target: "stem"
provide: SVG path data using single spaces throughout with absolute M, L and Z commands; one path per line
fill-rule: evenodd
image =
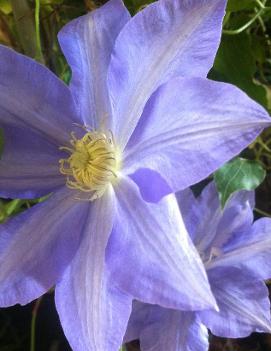
M 42 297 L 40 297 L 40 298 L 36 300 L 34 307 L 32 311 L 31 329 L 31 336 L 30 351 L 35 351 L 35 339 L 36 323 L 37 315 L 42 299 Z
M 223 22 L 223 26 L 225 26 L 229 20 L 231 15 L 231 12 L 227 12 L 224 18 Z
M 241 27 L 235 30 L 223 30 L 223 33 L 229 35 L 235 35 L 239 34 L 244 31 L 260 17 L 267 9 L 264 7 L 262 8 L 261 8 L 253 18 L 244 25 Z
M 35 56 L 36 60 L 41 61 L 39 62 L 44 62 L 41 46 L 40 27 L 40 0 L 35 0 L 35 23 L 36 41 L 36 54 Z
M 31 57 L 35 57 L 36 49 L 35 31 L 34 20 L 31 9 L 29 5 L 27 0 L 10 0 L 13 12 L 14 20 L 17 33 L 23 50 L 26 55 Z
M 260 137 L 259 137 L 257 141 L 262 147 L 262 149 L 263 147 L 266 151 L 271 152 L 271 150 L 263 141 Z
M 255 0 L 255 1 L 259 6 L 262 10 L 263 9 L 265 8 L 264 4 L 262 4 L 260 0 Z
M 24 201 L 25 200 L 17 199 L 13 199 L 15 200 L 11 200 L 6 206 L 6 212 L 7 216 L 10 216 L 23 205 Z
M 271 218 L 271 214 L 268 213 L 264 211 L 257 208 L 254 208 L 254 211 L 266 217 L 267 217 Z

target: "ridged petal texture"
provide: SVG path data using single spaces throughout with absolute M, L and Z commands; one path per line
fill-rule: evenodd
M 125 146 L 143 111 L 144 106 L 151 95 L 161 84 L 176 76 L 191 76 L 206 77 L 212 65 L 220 39 L 222 22 L 226 0 L 170 0 L 162 0 L 152 4 L 132 18 L 122 30 L 116 41 L 108 73 L 108 84 L 113 112 L 112 130 L 121 146 Z
M 51 288 L 60 277 L 74 255 L 79 245 L 81 238 L 81 233 L 84 227 L 86 218 L 88 214 L 89 203 L 79 202 L 74 199 L 74 194 L 63 187 L 54 194 L 46 201 L 35 206 L 10 220 L 6 223 L 1 225 L 0 242 L 0 307 L 6 307 L 17 303 L 24 304 L 28 303 L 37 298 Z
M 72 21 L 65 26 L 59 33 L 58 37 L 62 49 L 72 70 L 72 78 L 70 86 L 77 105 L 79 114 L 86 125 L 93 128 L 108 127 L 108 120 L 111 112 L 107 87 L 107 72 L 112 50 L 117 36 L 122 28 L 130 18 L 129 13 L 121 0 L 110 0 L 102 7 Z
M 63 277 L 56 287 L 56 305 L 64 331 L 74 351 L 111 350 L 117 351 L 120 348 L 127 323 L 131 310 L 132 298 L 114 286 L 114 281 L 110 281 L 105 264 L 104 256 L 108 238 L 112 229 L 116 209 L 115 206 L 115 198 L 112 189 L 109 189 L 107 193 L 101 198 L 92 203 L 91 207 L 84 230 L 83 239 L 75 257 L 65 272 Z
M 137 182 L 142 190 L 142 194 L 145 199 L 151 201 L 160 197 L 157 194 L 165 190 L 165 180 L 173 191 L 181 190 L 201 180 L 209 175 L 225 162 L 230 159 L 253 141 L 262 130 L 270 124 L 270 119 L 266 111 L 237 88 L 228 84 L 216 82 L 201 78 L 178 78 L 172 79 L 158 88 L 146 104 L 143 114 L 125 152 L 125 165 L 127 173 L 142 173 Z M 153 189 L 153 196 L 149 192 L 145 194 L 145 181 L 152 184 L 151 178 L 154 178 Z M 143 168 L 155 171 L 154 176 L 148 170 L 144 176 Z M 157 178 L 157 172 L 163 179 Z

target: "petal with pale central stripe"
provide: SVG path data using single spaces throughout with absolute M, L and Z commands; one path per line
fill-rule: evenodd
M 79 249 L 72 262 L 65 272 L 63 277 L 56 287 L 56 305 L 64 332 L 71 346 L 74 351 L 118 351 L 121 345 L 131 310 L 132 304 L 132 298 L 117 288 L 108 276 L 105 261 L 105 250 L 112 227 L 115 213 L 115 200 L 112 191 L 109 189 L 103 197 L 92 202 L 84 232 L 84 236 Z
M 196 309 L 211 308 L 215 306 L 215 302 L 211 294 L 205 271 L 200 258 L 185 229 L 175 196 L 171 195 L 156 204 L 146 203 L 141 197 L 137 187 L 132 180 L 123 177 L 116 187 L 117 205 L 116 218 L 106 251 L 106 260 L 112 280 L 116 281 L 121 289 L 139 300 L 172 308 L 189 309 Z

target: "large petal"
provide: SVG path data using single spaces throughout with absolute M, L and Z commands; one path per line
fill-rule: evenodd
M 125 337 L 125 340 L 129 341 L 133 338 L 140 339 L 140 345 L 142 351 L 198 351 L 208 351 L 208 330 L 197 318 L 194 312 L 183 312 L 175 310 L 167 309 L 158 306 L 139 303 L 138 301 L 133 304 L 133 310 L 128 325 Z
M 127 295 L 115 287 L 113 282 L 108 279 L 107 271 L 105 265 L 105 248 L 112 228 L 112 224 L 115 212 L 114 194 L 110 191 L 101 198 L 92 203 L 82 242 L 80 247 L 73 261 L 65 273 L 63 279 L 56 285 L 56 305 L 64 331 L 74 351 L 119 351 L 131 311 L 132 299 Z
M 107 263 L 112 279 L 117 282 L 121 289 L 129 293 L 136 299 L 146 302 L 171 308 L 190 309 L 200 309 L 213 307 L 215 303 L 209 289 L 202 263 L 189 237 L 183 224 L 175 196 L 171 195 L 155 205 L 146 203 L 141 197 L 135 184 L 128 178 L 122 178 L 116 187 L 117 203 L 117 215 L 107 248 L 106 255 Z
M 86 125 L 96 128 L 105 123 L 111 113 L 109 103 L 106 79 L 111 53 L 116 38 L 122 28 L 130 18 L 129 14 L 121 0 L 110 0 L 104 6 L 68 23 L 59 33 L 59 41 L 63 51 L 72 69 L 72 78 L 70 86 L 76 101 L 79 112 Z
M 0 196 L 6 198 L 36 198 L 47 194 L 53 191 L 65 183 L 65 178 L 59 171 L 59 158 L 66 158 L 66 154 L 62 154 L 54 145 L 44 138 L 31 130 L 17 126 L 12 126 L 4 125 L 4 151 L 0 160 Z
M 220 166 L 239 152 L 255 139 L 262 129 L 270 124 L 270 119 L 266 111 L 237 88 L 228 84 L 216 82 L 199 78 L 175 78 L 162 86 L 154 93 L 148 102 L 138 125 L 126 151 L 124 164 L 127 172 L 133 173 L 139 168 L 149 168 L 161 174 L 174 191 L 183 189 L 205 178 Z
M 66 188 L 62 188 L 43 203 L 36 205 L 30 209 L 5 223 L 0 226 L 0 306 L 4 307 L 12 305 L 17 303 L 24 304 L 28 303 L 41 295 L 54 285 L 72 258 L 79 244 L 81 237 L 81 232 L 84 227 L 89 205 L 83 202 L 79 202 L 74 199 L 74 194 Z
M 131 19 L 121 32 L 117 39 L 109 69 L 108 82 L 113 111 L 112 129 L 121 148 L 125 146 L 139 119 L 146 102 L 157 87 L 171 78 L 178 75 L 185 76 L 196 76 L 205 77 L 212 66 L 214 57 L 220 40 L 222 19 L 224 15 L 225 0 L 191 0 L 187 1 L 179 0 L 160 0 L 144 9 Z
M 213 260 L 207 263 L 207 267 L 211 268 L 223 266 L 247 267 L 250 268 L 259 279 L 271 279 L 271 218 L 262 218 L 257 220 L 249 230 L 239 233 L 232 238 L 223 249 L 223 254 L 219 255 Z
M 201 320 L 213 333 L 218 336 L 234 338 L 247 336 L 254 331 L 263 332 L 271 332 L 270 306 L 268 295 L 268 290 L 264 283 L 255 279 L 253 272 L 245 269 L 230 268 L 215 268 L 208 271 L 208 275 L 211 286 L 219 307 L 219 312 L 213 311 L 203 311 L 199 312 Z
M 1 61 L 0 70 L 0 126 L 4 125 L 24 128 L 29 129 L 45 137 L 54 144 L 57 148 L 69 141 L 73 123 L 80 123 L 75 111 L 75 106 L 69 88 L 49 70 L 35 61 L 12 50 L 4 46 L 0 46 L 0 57 Z
M 69 90 L 52 72 L 34 61 L 3 46 L 0 46 L 0 126 L 4 131 L 4 151 L 0 164 L 0 195 L 6 197 L 35 197 L 43 195 L 53 190 L 64 182 L 64 178 L 60 174 L 58 170 L 58 160 L 62 155 L 59 150 L 59 146 L 67 144 L 70 138 L 69 134 L 73 126 L 73 122 L 77 122 L 73 100 Z

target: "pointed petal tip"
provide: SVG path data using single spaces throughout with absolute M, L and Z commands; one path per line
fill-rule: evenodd
M 267 128 L 271 126 L 271 119 L 269 115 L 267 115 L 265 120 L 262 122 L 265 129 L 266 128 Z
M 211 291 L 207 299 L 204 300 L 205 304 L 202 308 L 202 310 L 213 310 L 217 312 L 219 312 L 219 308 L 216 300 L 213 294 L 212 295 Z
M 267 326 L 266 324 L 266 328 L 265 332 L 270 334 L 271 332 L 271 322 L 270 320 Z
M 219 308 L 215 297 L 212 291 L 209 283 L 208 280 L 207 280 L 205 284 L 205 289 L 203 294 L 198 295 L 198 301 L 197 305 L 199 306 L 196 306 L 196 304 L 189 310 L 195 310 L 200 311 L 207 310 L 219 312 Z M 199 294 L 198 290 L 197 293 L 198 294 Z
M 269 314 L 263 321 L 262 319 L 262 323 L 259 326 L 256 331 L 259 332 L 267 333 L 271 333 L 271 315 Z

